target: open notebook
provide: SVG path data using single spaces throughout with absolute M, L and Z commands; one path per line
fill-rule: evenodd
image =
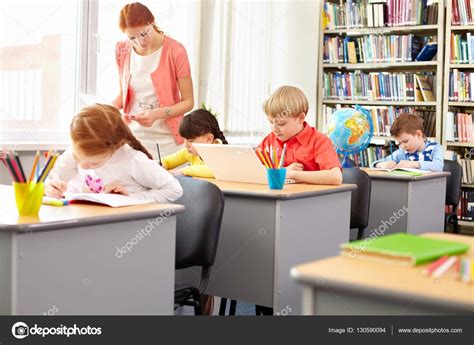
M 118 194 L 98 193 L 64 193 L 65 199 L 54 199 L 56 198 L 43 197 L 43 203 L 50 205 L 56 202 L 62 203 L 64 200 L 68 203 L 78 203 L 82 201 L 97 203 L 113 207 L 121 207 L 128 206 L 145 204 L 153 202 L 149 200 L 142 200 L 136 199 L 131 197 Z
M 414 176 L 418 176 L 430 173 L 430 171 L 411 168 L 391 168 L 393 169 L 382 168 L 370 167 L 372 168 L 367 168 L 368 170 L 381 171 L 386 171 L 394 175 L 403 175 Z

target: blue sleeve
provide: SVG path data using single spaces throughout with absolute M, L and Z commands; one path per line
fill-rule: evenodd
M 444 154 L 443 147 L 439 144 L 438 144 L 433 148 L 432 153 L 432 161 L 420 161 L 420 169 L 422 170 L 433 171 L 438 172 L 443 171 L 444 161 Z
M 390 155 L 387 156 L 383 158 L 372 163 L 372 167 L 375 167 L 377 163 L 388 161 L 390 160 L 395 162 L 398 163 L 404 158 L 405 154 L 403 150 L 402 149 L 398 149 Z

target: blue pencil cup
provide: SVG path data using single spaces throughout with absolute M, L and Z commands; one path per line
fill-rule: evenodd
M 271 189 L 282 190 L 285 183 L 286 173 L 286 168 L 282 168 L 280 169 L 267 169 L 267 177 L 270 190 Z

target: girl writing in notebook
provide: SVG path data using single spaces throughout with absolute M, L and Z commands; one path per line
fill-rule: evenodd
M 61 198 L 65 192 L 114 193 L 126 195 L 143 200 L 152 200 L 158 202 L 169 202 L 178 199 L 182 194 L 182 188 L 177 180 L 153 160 L 151 155 L 135 137 L 122 119 L 119 110 L 113 106 L 101 104 L 97 104 L 84 108 L 73 118 L 70 128 L 70 133 L 72 144 L 58 159 L 45 184 L 45 195 L 52 197 Z
M 209 169 L 204 163 L 193 146 L 193 143 L 202 143 L 227 144 L 227 141 L 220 128 L 215 116 L 205 109 L 197 109 L 185 116 L 181 122 L 179 128 L 179 135 L 184 138 L 185 147 L 173 154 L 166 156 L 162 161 L 163 167 L 168 170 L 173 169 L 187 163 L 190 164 L 182 169 L 175 169 L 171 173 L 197 177 L 212 178 L 213 175 Z

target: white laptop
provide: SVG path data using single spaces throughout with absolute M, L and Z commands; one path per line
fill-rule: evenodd
M 261 162 L 254 150 L 251 146 L 233 145 L 203 144 L 194 143 L 193 145 L 196 150 L 214 175 L 216 179 L 220 180 L 261 184 L 267 184 L 266 168 Z M 284 183 L 295 183 L 296 181 L 288 178 Z

